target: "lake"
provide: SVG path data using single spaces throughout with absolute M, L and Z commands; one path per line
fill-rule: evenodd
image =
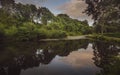
M 86 39 L 82 40 L 75 40 L 57 41 L 50 41 L 32 42 L 9 42 L 0 42 L 0 75 L 111 75 L 119 75 L 120 64 L 120 60 L 116 57 L 120 56 L 120 44 L 118 43 L 109 42 L 90 40 Z

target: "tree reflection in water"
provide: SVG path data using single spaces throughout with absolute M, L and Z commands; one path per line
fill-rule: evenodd
M 52 41 L 46 42 L 34 43 L 27 42 L 9 43 L 1 42 L 0 45 L 0 75 L 20 75 L 21 71 L 24 70 L 35 67 L 42 67 L 39 65 L 46 65 L 50 63 L 55 57 L 57 55 L 62 57 L 67 56 L 73 51 L 82 49 L 82 48 L 86 49 L 88 47 L 89 41 L 90 40 L 76 40 L 72 41 Z M 93 49 L 94 56 L 93 61 L 94 59 L 94 63 L 96 66 L 101 68 L 101 71 L 95 75 L 119 75 L 120 65 L 120 44 L 112 43 L 110 42 L 94 41 L 92 46 L 93 46 L 94 51 Z
M 99 41 L 95 41 L 93 45 L 94 53 L 94 58 L 93 58 L 95 65 L 101 68 L 100 74 L 99 72 L 97 75 L 119 75 L 120 73 L 120 56 L 119 58 L 120 54 L 119 55 L 120 51 L 120 44 L 116 44 L 112 42 L 105 42 Z
M 0 46 L 0 75 L 20 75 L 21 71 L 22 70 L 23 70 L 34 67 L 38 67 L 40 64 L 45 65 L 49 64 L 53 59 L 57 55 L 61 56 L 65 56 L 69 55 L 70 52 L 78 49 L 82 48 L 86 49 L 89 43 L 88 40 L 75 40 L 73 41 L 58 41 L 60 42 L 56 41 L 50 42 L 32 43 L 28 42 L 24 43 L 18 42 L 20 43 L 1 43 Z

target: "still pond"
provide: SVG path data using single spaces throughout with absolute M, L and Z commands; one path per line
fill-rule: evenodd
M 7 42 L 0 42 L 0 75 L 119 75 L 120 65 L 120 44 L 118 43 L 109 42 L 88 40 L 83 39 L 85 40 L 76 40 L 58 41 L 50 41 L 32 42 L 13 42 L 15 43 Z

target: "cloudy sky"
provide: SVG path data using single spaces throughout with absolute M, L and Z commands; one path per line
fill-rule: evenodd
M 14 0 L 17 2 L 21 2 L 25 4 L 35 4 L 37 7 L 42 6 L 49 8 L 51 11 L 52 12 L 56 15 L 60 13 L 64 13 L 69 15 L 71 17 L 76 19 L 83 20 L 87 19 L 88 20 L 90 25 L 94 22 L 92 21 L 90 16 L 89 18 L 86 14 L 82 13 L 85 9 L 87 5 L 85 3 L 83 0 Z

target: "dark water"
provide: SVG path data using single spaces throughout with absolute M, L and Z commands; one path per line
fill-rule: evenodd
M 39 42 L 19 42 L 15 43 L 7 42 L 1 42 L 0 45 L 0 75 L 119 75 L 120 69 L 120 44 L 116 43 L 99 41 L 81 40 L 75 40 L 73 41 L 65 41 Z

